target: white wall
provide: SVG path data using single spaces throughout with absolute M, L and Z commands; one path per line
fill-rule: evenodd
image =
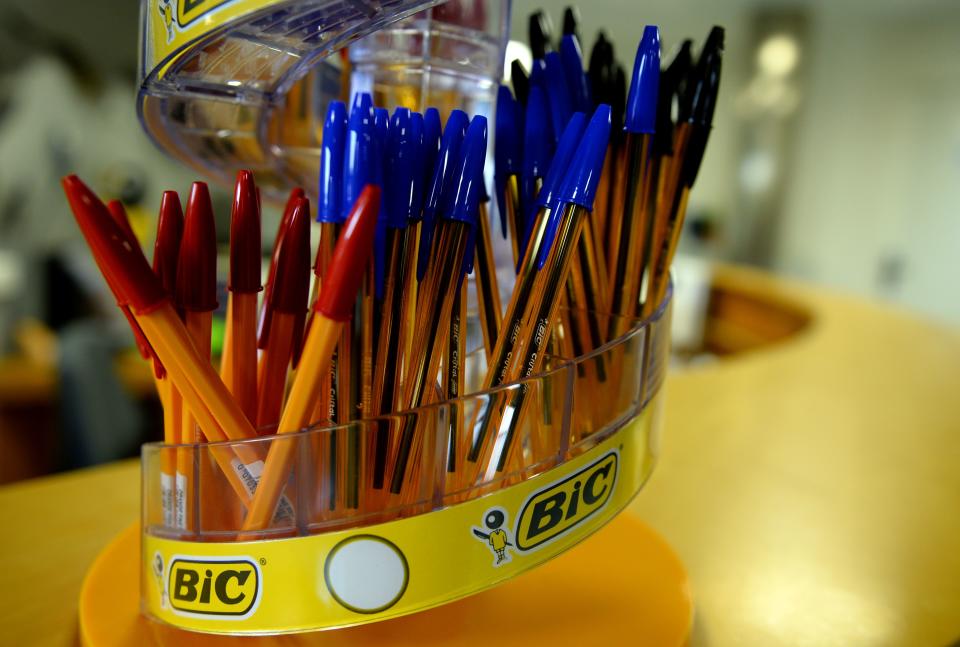
M 960 274 L 960 97 L 960 8 L 955 5 L 913 13 L 851 13 L 825 5 L 813 18 L 805 109 L 800 119 L 793 179 L 786 196 L 785 225 L 777 244 L 776 267 L 782 271 L 868 295 L 891 299 L 937 317 L 960 322 L 960 303 L 952 280 Z M 901 263 L 901 281 L 883 281 L 881 268 L 885 260 Z

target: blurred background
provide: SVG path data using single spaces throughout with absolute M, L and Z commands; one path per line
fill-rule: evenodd
M 714 23 L 726 27 L 724 76 L 711 142 L 691 200 L 677 273 L 690 307 L 676 308 L 677 347 L 688 358 L 714 358 L 738 350 L 711 339 L 705 323 L 712 263 L 743 264 L 908 309 L 951 326 L 960 325 L 960 302 L 951 282 L 960 272 L 960 73 L 960 4 L 933 0 L 818 0 L 796 1 L 591 0 L 580 7 L 580 34 L 586 51 L 602 29 L 629 71 L 643 23 L 660 24 L 665 58 L 682 38 L 702 39 Z M 5 0 L 0 7 L 0 483 L 134 455 L 142 441 L 159 438 L 159 413 L 148 368 L 130 350 L 129 332 L 108 298 L 59 189 L 59 178 L 73 171 L 86 178 L 104 199 L 122 199 L 141 240 L 152 240 L 160 193 L 169 187 L 185 192 L 197 174 L 160 152 L 142 131 L 135 111 L 139 2 L 72 3 L 54 0 Z M 513 2 L 511 39 L 526 42 L 527 15 L 539 8 L 551 15 L 558 31 L 565 3 L 519 0 Z M 214 195 L 223 240 L 228 230 L 229 194 L 220 186 Z M 276 205 L 265 206 L 264 231 L 272 231 L 279 214 Z M 507 58 L 530 56 L 519 43 L 510 43 Z M 799 314 L 782 326 L 798 328 L 805 323 Z

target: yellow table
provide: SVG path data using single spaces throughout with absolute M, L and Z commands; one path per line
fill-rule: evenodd
M 891 309 L 737 269 L 723 268 L 716 278 L 721 285 L 791 302 L 811 313 L 811 325 L 789 340 L 705 366 L 677 371 L 669 378 L 662 459 L 649 484 L 631 509 L 664 534 L 686 562 L 697 603 L 694 645 L 944 645 L 960 636 L 960 334 Z M 0 562 L 6 585 L 0 588 L 0 642 L 13 645 L 73 643 L 76 635 L 76 600 L 84 572 L 105 542 L 138 515 L 138 465 L 129 462 L 0 488 L 0 506 L 5 523 Z

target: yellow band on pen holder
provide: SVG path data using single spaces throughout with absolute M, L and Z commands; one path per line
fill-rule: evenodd
M 626 391 L 581 392 L 575 365 L 590 358 L 559 362 L 552 368 L 525 381 L 385 418 L 396 431 L 403 428 L 406 419 L 435 420 L 438 412 L 454 404 L 473 411 L 489 397 L 517 394 L 522 386 L 566 392 L 557 402 L 553 426 L 557 445 L 539 454 L 522 456 L 514 470 L 480 485 L 457 491 L 444 490 L 446 478 L 443 462 L 418 473 L 424 495 L 401 506 L 357 511 L 342 509 L 324 520 L 313 512 L 324 475 L 315 462 L 316 437 L 338 433 L 341 429 L 320 429 L 242 441 L 253 454 L 284 453 L 292 470 L 290 478 L 282 484 L 282 494 L 295 503 L 294 518 L 276 518 L 262 530 L 248 533 L 245 541 L 234 541 L 238 528 L 223 526 L 199 527 L 190 535 L 164 525 L 158 477 L 163 453 L 179 448 L 154 444 L 143 450 L 144 479 L 142 597 L 144 612 L 156 620 L 193 631 L 238 635 L 308 631 L 374 622 L 437 606 L 495 586 L 562 553 L 607 523 L 628 503 L 649 476 L 657 457 L 663 371 L 668 351 L 669 312 L 666 305 L 648 322 L 636 321 L 628 334 L 596 352 L 612 357 L 633 354 L 650 338 L 650 354 L 621 370 Z M 241 508 L 222 475 L 215 474 L 199 504 Z M 574 439 L 579 419 L 595 411 L 581 409 L 585 397 L 604 399 L 604 416 L 591 435 Z M 235 453 L 237 442 L 186 447 L 195 461 L 207 461 L 215 449 Z M 516 446 L 525 446 L 539 424 L 539 409 L 531 407 Z M 364 439 L 377 431 L 377 419 L 351 423 Z M 422 433 L 446 439 L 445 426 L 420 426 Z M 482 351 L 467 356 L 467 362 L 484 362 Z M 423 444 L 443 450 L 443 443 L 424 438 Z M 371 474 L 362 474 L 364 488 L 369 486 Z
M 191 631 L 233 635 L 310 631 L 370 623 L 434 607 L 487 589 L 537 566 L 574 546 L 611 520 L 631 500 L 651 472 L 655 457 L 651 442 L 660 401 L 654 401 L 635 419 L 581 454 L 552 469 L 495 493 L 432 512 L 377 524 L 285 539 L 238 542 L 192 542 L 166 537 L 149 526 L 143 536 L 142 589 L 144 613 L 156 620 Z

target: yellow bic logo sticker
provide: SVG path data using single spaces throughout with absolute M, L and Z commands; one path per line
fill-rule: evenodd
M 191 557 L 175 556 L 170 565 L 168 580 L 168 592 L 170 604 L 174 611 L 181 615 L 229 619 L 242 619 L 250 616 L 259 604 L 262 586 L 259 566 L 254 560 L 244 557 Z
M 583 469 L 535 493 L 527 499 L 520 513 L 516 534 L 517 548 L 522 551 L 532 550 L 560 536 L 598 511 L 608 502 L 615 484 L 618 466 L 618 453 L 610 452 Z

